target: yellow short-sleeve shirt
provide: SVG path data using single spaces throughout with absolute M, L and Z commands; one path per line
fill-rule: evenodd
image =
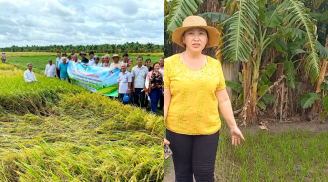
M 195 135 L 207 135 L 215 133 L 221 128 L 221 122 L 218 109 L 218 102 L 215 91 L 224 89 L 226 87 L 221 65 L 220 61 L 208 56 L 207 57 L 207 63 L 201 69 L 196 71 L 188 68 L 181 60 L 179 53 L 165 59 L 164 64 L 165 64 L 164 69 L 164 88 L 169 88 L 171 93 L 171 100 L 165 124 L 166 128 L 172 131 L 180 134 Z

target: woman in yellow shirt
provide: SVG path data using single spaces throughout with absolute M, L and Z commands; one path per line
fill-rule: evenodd
M 225 82 L 220 61 L 208 56 L 202 54 L 203 49 L 216 46 L 219 39 L 219 35 L 217 29 L 206 25 L 206 21 L 202 18 L 198 16 L 189 16 L 183 22 L 182 27 L 176 29 L 173 33 L 172 41 L 187 49 L 180 54 L 173 55 L 165 60 L 164 89 L 164 118 L 167 140 L 164 138 L 164 144 L 169 144 L 173 154 L 176 182 L 192 182 L 194 176 L 197 182 L 214 182 L 214 168 L 221 124 L 218 108 L 228 125 L 232 136 L 232 144 L 236 146 L 240 144 L 240 139 L 244 138 L 235 121 L 230 100 L 225 88 Z

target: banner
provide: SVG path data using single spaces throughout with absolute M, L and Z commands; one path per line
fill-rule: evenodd
M 111 96 L 118 97 L 117 88 L 117 80 L 120 73 L 119 69 L 110 68 L 106 67 L 86 66 L 82 64 L 78 64 L 74 62 L 70 61 L 69 62 L 67 71 L 70 79 L 77 84 L 85 87 L 94 92 L 96 92 L 106 96 Z

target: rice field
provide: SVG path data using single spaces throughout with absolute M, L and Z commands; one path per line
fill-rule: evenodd
M 138 108 L 122 104 L 109 98 L 93 93 L 81 87 L 57 80 L 36 75 L 40 83 L 28 84 L 24 82 L 22 70 L 18 70 L 11 66 L 0 64 L 0 83 L 1 87 L 0 102 L 0 181 L 96 181 L 163 181 L 164 173 L 162 150 L 162 139 L 164 135 L 163 117 L 158 117 Z

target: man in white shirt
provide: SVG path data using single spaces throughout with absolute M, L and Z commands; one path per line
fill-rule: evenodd
M 118 61 L 120 60 L 120 56 L 118 54 L 114 54 L 112 58 L 114 62 L 114 64 L 113 62 L 110 66 L 110 68 L 121 69 L 122 62 Z
M 90 52 L 89 53 L 89 59 L 90 57 L 89 62 L 87 65 L 88 66 L 93 66 L 95 64 L 94 57 L 94 52 L 92 51 Z
M 78 55 L 76 54 L 75 54 L 71 57 L 73 58 L 72 62 L 74 62 L 78 64 L 81 64 L 81 60 L 78 59 Z
M 99 56 L 95 55 L 97 56 L 94 56 L 94 64 L 91 66 L 102 67 L 102 63 L 99 63 Z
M 30 63 L 28 63 L 27 66 L 28 69 L 24 72 L 24 79 L 26 83 L 29 83 L 38 82 L 38 81 L 35 76 L 33 71 L 32 70 L 32 64 Z
M 46 65 L 45 71 L 44 75 L 48 77 L 55 78 L 56 76 L 56 67 L 53 63 L 52 65 L 52 59 L 49 59 L 49 64 Z

